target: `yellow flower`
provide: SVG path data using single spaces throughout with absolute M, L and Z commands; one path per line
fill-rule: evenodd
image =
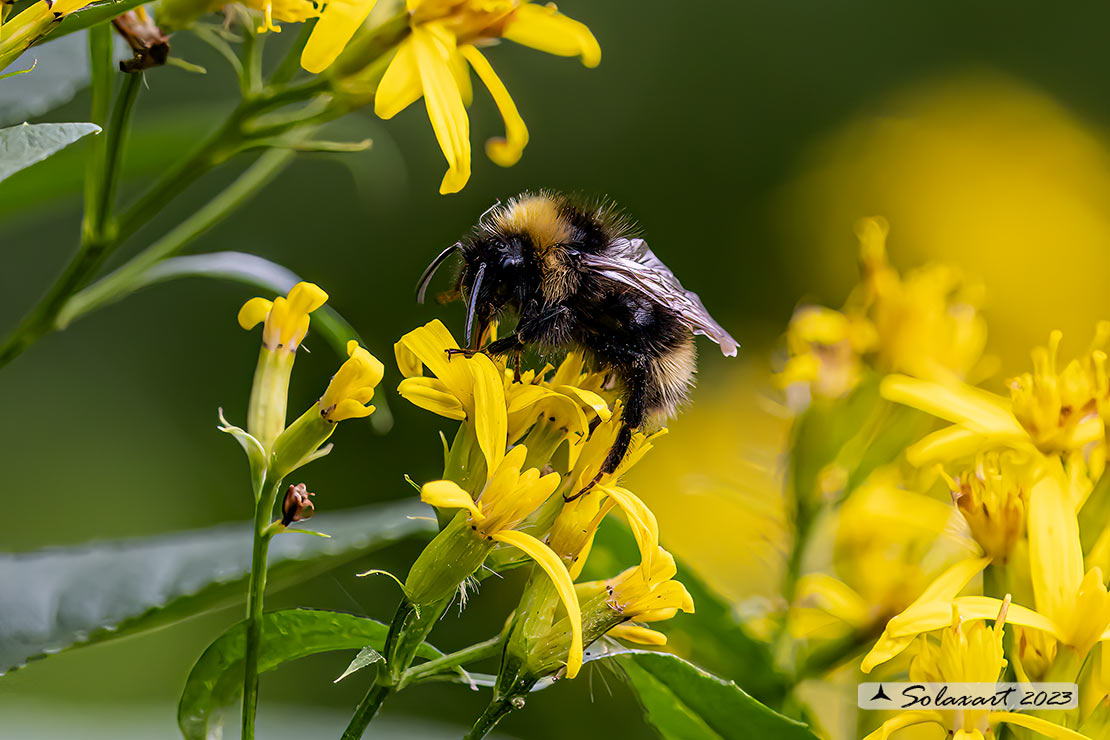
M 949 382 L 964 377 L 979 364 L 986 339 L 986 325 L 977 308 L 981 300 L 979 287 L 967 284 L 956 271 L 942 265 L 929 265 L 901 275 L 888 263 L 885 242 L 889 227 L 883 218 L 867 218 L 857 222 L 862 278 L 840 311 L 816 306 L 802 306 L 794 313 L 786 337 L 787 360 L 776 381 L 792 395 L 804 389 L 812 395 L 828 398 L 841 398 L 857 386 L 866 364 L 884 373 L 899 372 L 926 379 Z M 809 397 L 795 398 L 793 406 L 804 406 Z
M 1110 396 L 1110 384 L 1107 380 L 1105 352 L 1094 348 L 1080 359 L 1071 361 L 1063 372 L 1058 372 L 1056 358 L 1060 336 L 1054 332 L 1047 348 L 1038 348 L 1034 353 L 1034 371 L 1012 380 L 1010 400 L 964 384 L 942 384 L 893 375 L 883 379 L 880 391 L 886 399 L 918 408 L 955 424 L 926 437 L 907 450 L 907 458 L 915 465 L 941 460 L 952 460 L 994 448 L 1035 449 L 1047 455 L 1080 451 L 1092 443 L 1098 444 L 1096 459 L 1105 462 L 1106 423 L 1099 413 Z M 1097 333 L 1096 344 L 1105 344 L 1110 325 L 1103 323 Z
M 973 536 L 988 556 L 1003 564 L 1007 561 L 1014 546 L 1024 534 L 1029 492 L 1029 463 L 1015 458 L 1015 452 L 998 453 L 985 453 L 977 457 L 974 467 L 961 473 L 958 478 L 945 477 L 952 491 L 954 502 L 967 523 Z
M 270 350 L 296 351 L 307 332 L 309 324 L 309 314 L 322 306 L 328 299 L 328 294 L 314 284 L 300 281 L 291 289 L 287 297 L 277 297 L 272 301 L 259 297 L 248 300 L 239 311 L 238 322 L 243 329 L 249 330 L 258 324 L 264 322 L 263 345 Z
M 498 467 L 505 453 L 508 431 L 507 409 L 502 371 L 486 356 L 480 353 L 468 358 L 460 355 L 448 357 L 446 350 L 460 347 L 440 320 L 436 320 L 405 335 L 395 344 L 395 353 L 399 369 L 405 378 L 397 388 L 400 395 L 418 407 L 448 418 L 464 421 L 472 427 L 486 462 L 487 476 Z M 434 377 L 424 377 L 423 372 L 426 367 Z
M 620 428 L 620 405 L 618 401 L 610 418 L 599 424 L 581 447 L 580 451 L 567 478 L 567 490 L 573 492 L 581 491 L 597 475 L 615 440 Z M 653 448 L 654 440 L 666 434 L 668 429 L 663 428 L 649 435 L 639 431 L 634 434 L 628 451 L 615 472 L 603 475 L 596 485 L 600 487 L 608 486 L 616 482 L 648 452 Z
M 1016 605 L 1010 606 L 1007 621 L 1027 628 L 1040 630 L 1071 649 L 1069 654 L 1080 663 L 1097 642 L 1110 638 L 1110 598 L 1099 567 L 1093 567 L 1084 573 L 1083 556 L 1073 498 L 1067 491 L 1068 481 L 1058 462 L 1054 469 L 1050 469 L 1031 487 L 1028 523 L 1031 574 L 1036 611 Z M 916 635 L 941 628 L 954 604 L 966 618 L 987 618 L 1001 607 L 1001 600 L 983 596 L 956 597 L 967 583 L 990 559 L 966 560 L 955 565 L 939 578 L 904 612 L 890 620 L 881 638 L 862 663 L 865 672 L 900 653 Z
M 5 68 L 25 51 L 53 30 L 64 17 L 88 5 L 91 0 L 40 0 L 0 25 L 0 70 Z M 4 12 L 8 10 L 6 2 Z
M 910 665 L 910 679 L 915 682 L 992 683 L 998 681 L 1006 662 L 1003 651 L 1003 627 L 1008 611 L 1008 602 L 1002 602 L 998 608 L 991 627 L 978 618 L 968 624 L 957 607 L 952 608 L 949 627 L 942 633 L 939 646 L 922 639 L 921 650 Z M 864 740 L 884 740 L 900 729 L 919 724 L 930 723 L 939 725 L 951 735 L 964 740 L 981 740 L 994 736 L 993 727 L 1001 722 L 1028 729 L 1046 737 L 1075 740 L 1087 737 L 1041 718 L 1018 713 L 965 708 L 960 710 L 914 711 L 903 712 L 888 720 L 878 729 L 867 736 Z
M 848 497 L 837 513 L 832 565 L 834 574 L 810 573 L 799 579 L 789 624 L 793 637 L 836 639 L 844 636 L 846 631 L 867 632 L 909 606 L 945 567 L 972 551 L 973 543 L 952 535 L 953 508 L 932 498 L 898 487 L 898 480 L 891 470 L 879 470 Z M 890 563 L 889 567 L 875 568 L 875 562 Z
M 1099 418 L 1099 412 L 1110 398 L 1110 384 L 1107 379 L 1105 351 L 1110 334 L 1110 322 L 1099 322 L 1093 343 L 1085 355 L 1068 363 L 1061 371 L 1058 367 L 1058 352 L 1062 334 L 1058 331 L 1051 332 L 1048 347 L 1038 347 L 1033 352 L 1033 371 L 1011 380 L 1009 384 L 1014 415 L 1028 432 L 1038 448 L 1046 452 L 1071 450 L 1090 433 L 1080 431 L 1080 427 L 1104 430 L 1105 421 Z
M 647 562 L 649 569 L 659 546 L 659 531 L 656 517 L 641 499 L 626 489 L 614 486 L 598 486 L 587 494 L 565 503 L 552 526 L 547 539 L 549 545 L 565 562 L 572 576 L 576 577 L 581 573 L 598 528 L 607 514 L 616 506 L 623 512 L 639 548 L 642 562 Z
M 238 322 L 247 331 L 264 322 L 262 345 L 253 380 L 248 412 L 248 430 L 268 452 L 285 427 L 289 381 L 296 352 L 309 327 L 309 314 L 322 306 L 329 296 L 313 283 L 302 282 L 295 285 L 286 297 L 278 297 L 271 301 L 264 298 L 252 298 L 243 305 L 238 314 Z
M 551 365 L 538 372 L 530 370 L 521 374 L 520 382 L 516 382 L 514 369 L 506 369 L 504 374 L 508 419 L 508 438 L 511 444 L 529 434 L 527 442 L 533 451 L 547 452 L 545 459 L 565 440 L 569 443 L 569 464 L 573 467 L 586 443 L 592 423 L 608 421 L 612 415 L 606 400 L 596 392 L 580 386 L 576 381 L 587 381 L 590 376 L 565 377 L 571 374 L 561 370 L 569 363 L 573 366 L 578 362 L 571 356 L 561 364 L 560 369 L 550 381 L 543 379 Z
M 616 577 L 604 582 L 608 607 L 629 621 L 648 623 L 670 619 L 679 611 L 693 614 L 695 609 L 692 597 L 681 583 L 673 579 L 678 572 L 673 556 L 660 546 L 650 561 L 625 571 Z M 649 644 L 665 644 L 665 636 L 642 627 L 634 630 L 620 630 L 620 625 L 608 632 L 625 638 Z
M 472 93 L 469 73 L 472 68 L 492 96 L 506 125 L 506 137 L 490 139 L 485 150 L 492 161 L 504 167 L 517 163 L 528 140 L 528 131 L 508 91 L 477 47 L 502 37 L 559 56 L 579 56 L 586 66 L 593 67 L 600 63 L 600 48 L 590 31 L 582 24 L 557 12 L 552 6 L 539 5 L 522 0 L 407 0 L 411 33 L 398 48 L 375 91 L 375 113 L 388 120 L 423 96 L 431 125 L 449 166 L 440 188 L 441 194 L 459 192 L 469 179 L 471 163 L 469 120 L 466 112 Z M 331 64 L 365 18 L 372 3 L 348 3 L 326 8 L 320 24 L 302 53 L 301 64 L 309 72 L 321 72 Z
M 888 262 L 885 244 L 889 226 L 883 218 L 866 218 L 857 223 L 856 230 L 860 240 L 863 280 L 846 304 L 845 311 L 866 313 L 873 324 L 877 339 L 876 367 L 885 372 L 903 372 L 917 377 L 935 380 L 950 380 L 966 376 L 980 360 L 986 338 L 986 324 L 977 309 L 981 299 L 981 287 L 965 282 L 955 270 L 943 265 L 929 265 L 900 276 Z
M 862 374 L 862 355 L 872 349 L 876 340 L 874 328 L 870 322 L 859 316 L 852 316 L 824 307 L 807 305 L 797 309 L 791 318 L 786 335 L 788 359 L 776 378 L 778 385 L 789 392 L 796 387 L 808 388 L 813 395 L 828 398 L 843 397 L 857 386 Z
M 384 376 L 384 365 L 354 340 L 350 340 L 347 345 L 348 358 L 333 377 L 319 402 L 321 416 L 332 423 L 346 419 L 367 417 L 374 412 L 375 406 L 365 406 L 373 397 L 375 388 Z
M 476 500 L 466 491 L 452 481 L 444 480 L 428 483 L 421 488 L 421 500 L 438 508 L 463 509 L 466 513 L 465 526 L 460 529 L 463 536 L 509 545 L 524 552 L 542 568 L 551 580 L 566 610 L 572 629 L 567 665 L 567 677 L 574 677 L 581 668 L 583 647 L 580 610 L 572 579 L 561 559 L 544 543 L 532 536 L 514 529 L 553 494 L 559 483 L 558 473 L 542 475 L 534 467 L 520 472 L 528 451 L 522 444 L 508 452 Z M 421 588 L 414 578 L 436 569 L 437 562 L 421 562 L 429 559 L 422 555 L 414 566 L 406 587 L 411 590 Z M 486 550 L 472 567 L 467 563 L 465 576 L 475 571 L 485 559 Z M 430 545 L 424 552 L 435 551 Z

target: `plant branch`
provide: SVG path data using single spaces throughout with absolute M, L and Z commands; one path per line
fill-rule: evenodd
M 503 645 L 503 637 L 499 635 L 484 641 L 467 647 L 460 650 L 420 664 L 405 671 L 398 688 L 403 688 L 412 683 L 416 683 L 433 678 L 439 674 L 460 668 L 463 664 L 497 656 Z
M 212 200 L 160 239 L 113 272 L 74 295 L 67 301 L 57 316 L 55 328 L 62 329 L 81 316 L 121 299 L 132 291 L 145 272 L 163 260 L 176 254 L 190 243 L 226 218 L 277 176 L 294 158 L 295 152 L 291 149 L 266 151 L 229 186 Z

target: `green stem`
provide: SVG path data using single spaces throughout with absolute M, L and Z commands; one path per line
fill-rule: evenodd
M 270 77 L 269 82 L 271 86 L 283 85 L 290 82 L 300 68 L 300 56 L 316 24 L 304 22 L 300 26 L 300 30 L 294 42 Z
M 92 311 L 115 302 L 130 293 L 146 271 L 165 259 L 176 254 L 193 241 L 224 220 L 278 175 L 294 159 L 295 151 L 284 149 L 266 151 L 226 189 L 160 239 L 113 272 L 74 295 L 67 301 L 57 316 L 55 327 L 62 330 L 76 319 Z
M 272 483 L 267 479 L 257 500 L 254 521 L 251 573 L 248 588 L 246 647 L 244 665 L 244 684 L 242 706 L 242 740 L 253 740 L 258 699 L 258 662 L 262 628 L 262 617 L 267 576 L 267 565 L 268 547 L 272 534 L 268 529 L 281 480 Z
M 111 91 L 115 73 L 113 65 L 111 27 L 90 30 L 90 60 L 92 87 L 91 119 L 105 127 L 104 136 L 95 142 L 86 173 L 85 198 L 81 243 L 74 257 L 35 308 L 23 319 L 0 349 L 0 367 L 6 365 L 53 328 L 54 319 L 68 298 L 91 278 L 111 253 L 114 243 L 111 208 L 118 179 L 120 161 L 125 144 L 130 115 L 133 109 L 138 87 L 130 74 L 113 109 L 111 105 Z
M 492 731 L 499 721 L 512 712 L 515 708 L 512 699 L 504 699 L 491 702 L 482 713 L 464 740 L 480 740 L 488 735 Z
M 405 671 L 398 688 L 403 688 L 410 684 L 426 680 L 436 675 L 459 667 L 463 664 L 494 657 L 499 653 L 503 646 L 503 637 L 499 635 L 483 642 L 477 643 L 457 651 L 423 663 Z
M 418 608 L 406 599 L 402 600 L 391 623 L 382 654 L 386 657 L 386 665 L 378 670 L 374 683 L 359 704 L 340 740 L 359 740 L 387 697 L 403 686 L 405 674 L 415 658 L 417 650 L 451 602 L 451 597 Z
M 103 240 L 108 241 L 111 237 L 104 234 L 113 228 L 111 220 L 118 187 L 123 155 L 126 145 L 130 119 L 143 79 L 142 73 L 124 74 L 121 93 L 115 104 L 109 125 L 105 161 L 104 187 L 97 217 L 98 233 Z

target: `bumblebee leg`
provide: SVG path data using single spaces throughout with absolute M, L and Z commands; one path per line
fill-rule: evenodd
M 444 350 L 449 359 L 456 355 L 462 355 L 466 357 L 471 357 L 479 353 L 484 353 L 492 356 L 496 356 L 512 352 L 518 352 L 523 349 L 523 345 L 514 333 L 508 336 L 493 342 L 480 349 L 468 348 L 448 348 Z
M 572 501 L 593 489 L 604 475 L 615 473 L 630 448 L 633 432 L 643 424 L 645 415 L 648 386 L 646 368 L 638 363 L 626 378 L 627 398 L 621 417 L 621 426 L 613 445 L 597 474 L 584 488 L 569 497 L 564 497 L 564 501 Z

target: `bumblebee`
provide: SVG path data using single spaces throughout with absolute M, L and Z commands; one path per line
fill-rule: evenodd
M 417 288 L 417 301 L 423 303 L 428 285 L 439 266 L 456 252 L 462 256 L 462 267 L 450 297 L 463 297 L 466 304 L 466 349 L 456 351 L 469 355 L 479 351 L 511 359 L 519 380 L 520 353 L 530 347 L 547 354 L 577 347 L 619 382 L 623 401 L 620 430 L 596 478 L 568 501 L 590 490 L 604 474 L 615 472 L 629 448 L 634 430 L 672 416 L 688 397 L 696 369 L 695 333 L 716 341 L 725 356 L 736 356 L 738 344 L 711 316 L 696 294 L 687 290 L 638 235 L 636 226 L 609 203 L 586 205 L 555 192 L 524 193 L 485 212 L 469 236 L 441 252 L 423 273 Z M 513 333 L 480 347 L 491 323 L 505 312 L 515 313 L 518 319 Z

